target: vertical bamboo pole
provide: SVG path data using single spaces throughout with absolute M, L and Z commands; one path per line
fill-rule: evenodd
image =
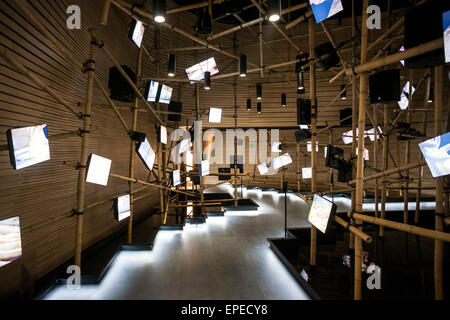
M 435 136 L 438 136 L 442 134 L 442 124 L 441 126 L 443 104 L 444 100 L 444 90 L 443 86 L 444 82 L 444 66 L 442 65 L 435 68 L 435 114 L 434 118 L 435 122 Z M 437 300 L 444 300 L 443 279 L 443 255 L 444 245 L 442 240 L 435 240 L 434 265 L 435 298 Z M 436 202 L 435 231 L 444 231 L 443 222 L 443 181 L 443 177 L 436 178 Z
M 333 192 L 334 190 L 334 184 L 333 169 L 329 169 L 330 181 L 330 192 Z M 331 128 L 329 131 L 328 137 L 329 135 L 329 144 L 332 145 L 333 143 L 333 131 Z M 328 153 L 328 150 L 327 151 Z
M 89 59 L 86 70 L 88 75 L 87 86 L 87 90 L 84 113 L 82 118 L 83 120 L 83 126 L 82 137 L 81 152 L 78 175 L 77 194 L 77 205 L 76 226 L 75 251 L 75 265 L 81 267 L 82 240 L 83 230 L 83 215 L 85 207 L 86 179 L 86 168 L 88 157 L 88 135 L 90 128 L 91 121 L 92 103 L 95 69 L 96 43 L 97 39 L 91 34 L 91 39 Z
M 238 205 L 238 188 L 237 183 L 238 185 L 237 168 L 238 157 L 237 152 L 237 137 L 235 134 L 234 141 L 234 200 L 234 206 L 237 207 Z M 237 120 L 238 116 L 237 111 L 238 107 L 237 102 L 237 76 L 235 76 L 234 79 L 233 87 L 234 91 L 234 129 L 236 133 L 237 127 Z M 236 36 L 236 32 L 234 35 L 233 44 L 234 50 L 234 54 L 236 54 L 237 49 Z M 262 24 L 260 27 L 260 39 L 262 39 Z M 235 66 L 234 70 L 237 70 L 237 63 L 236 61 L 234 62 Z M 261 60 L 262 58 L 262 50 L 261 52 Z M 262 74 L 263 74 L 263 70 L 261 69 Z
M 358 112 L 356 104 L 356 76 L 352 74 L 352 159 L 356 154 L 356 136 L 357 118 Z M 356 21 L 355 4 L 355 0 L 352 0 L 352 37 L 355 38 L 356 36 Z M 356 65 L 357 61 L 357 56 L 356 49 L 357 51 L 356 41 L 353 41 L 352 51 L 352 55 L 353 65 Z M 352 190 L 351 195 L 351 210 L 354 211 L 356 210 L 356 192 Z M 350 232 L 349 239 L 349 248 L 354 250 L 354 233 Z M 356 171 L 355 166 L 352 166 L 352 177 L 356 177 Z M 353 219 L 349 222 L 353 224 Z M 354 164 L 353 158 L 351 163 Z
M 260 73 L 261 77 L 264 77 L 264 67 L 263 69 L 264 64 L 263 47 L 263 25 L 261 21 L 259 24 L 259 42 L 260 60 L 260 69 L 261 67 Z M 263 17 L 262 16 L 262 12 L 260 10 L 259 12 L 259 18 Z M 261 0 L 259 1 L 260 7 L 261 5 Z
M 385 171 L 388 169 L 388 159 L 389 137 L 388 133 L 389 117 L 389 112 L 388 107 L 385 103 L 384 108 L 384 122 L 383 131 L 385 134 L 383 138 L 383 149 L 382 170 Z M 381 205 L 381 219 L 385 218 L 386 209 L 387 191 L 387 182 L 388 178 L 384 176 L 382 184 Z M 384 227 L 380 225 L 379 230 L 379 236 L 384 238 Z
M 375 182 L 374 205 L 375 203 L 375 217 L 379 218 L 379 207 L 378 203 L 379 195 L 379 179 L 376 179 Z M 375 139 L 373 145 L 373 152 L 374 168 L 377 169 L 378 159 L 377 147 L 378 145 L 378 131 L 376 128 L 374 131 Z M 377 106 L 375 106 L 374 109 L 374 119 L 375 125 L 377 128 L 378 124 L 378 113 Z
M 200 92 L 198 84 L 196 82 L 195 86 L 196 94 L 196 121 L 200 121 L 201 120 L 200 107 Z M 204 216 L 204 177 L 200 175 L 200 194 L 201 212 L 201 216 Z M 195 149 L 200 150 L 200 159 L 197 160 L 200 161 L 202 160 L 203 149 L 202 146 L 202 142 L 200 142 L 200 146 L 195 146 Z M 195 160 L 195 156 L 194 154 L 194 158 Z M 199 174 L 201 174 L 200 172 L 199 170 Z
M 408 207 L 409 179 L 409 170 L 408 170 L 406 171 L 405 172 L 406 176 L 405 177 L 404 188 L 404 192 L 403 196 L 404 200 L 404 205 L 403 222 L 404 224 L 408 224 L 408 211 L 409 213 Z M 412 108 L 412 99 L 413 95 L 412 94 L 413 72 L 414 71 L 410 70 L 409 75 L 409 79 L 410 83 L 409 88 L 409 108 Z M 410 161 L 410 147 L 411 145 L 410 140 L 406 140 L 405 161 L 405 165 L 407 165 Z M 407 112 L 407 117 L 406 122 L 409 123 L 411 122 L 411 112 Z
M 101 25 L 106 26 L 107 26 L 108 22 L 109 14 L 110 10 L 111 0 L 105 0 L 104 2 L 104 6 L 102 12 L 101 21 Z
M 300 171 L 301 167 L 300 158 L 300 144 L 298 143 L 296 144 L 297 150 L 297 192 L 300 193 L 301 191 L 301 186 Z
M 356 191 L 356 212 L 362 212 L 363 206 L 363 199 L 364 185 L 363 181 L 364 175 L 364 147 L 365 125 L 365 114 L 367 95 L 367 86 L 368 74 L 360 74 L 359 116 L 358 125 L 358 145 Z M 355 245 L 354 286 L 354 300 L 362 300 L 361 276 L 362 254 L 362 239 L 355 234 Z M 363 0 L 362 27 L 361 54 L 361 65 L 367 62 L 368 27 L 366 27 L 367 15 L 368 0 Z M 356 219 L 355 224 L 362 224 L 362 221 Z
M 130 215 L 128 223 L 128 243 L 131 244 L 132 242 L 133 222 L 134 214 L 134 190 L 135 182 L 129 182 L 130 206 Z M 129 177 L 134 177 L 134 164 L 135 150 L 136 144 L 134 140 L 130 138 L 130 146 L 129 169 Z M 138 112 L 139 102 L 139 97 L 136 95 L 132 109 L 132 132 L 136 131 L 137 125 Z M 143 51 L 141 46 L 138 52 L 137 64 L 136 71 L 136 86 L 138 86 L 138 83 L 141 76 Z
M 313 194 L 317 192 L 317 154 L 316 150 L 317 132 L 317 110 L 316 87 L 316 80 L 315 65 L 313 64 L 310 68 L 310 84 L 311 114 L 311 134 L 312 132 L 311 144 L 312 148 L 311 153 L 311 160 L 312 174 L 311 191 Z M 314 266 L 316 265 L 317 237 L 317 229 L 311 225 L 311 237 L 310 260 L 310 265 Z M 310 17 L 308 21 L 309 23 L 309 39 L 310 59 L 315 57 L 315 45 L 314 18 Z

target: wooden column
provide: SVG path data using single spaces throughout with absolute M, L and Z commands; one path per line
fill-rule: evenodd
M 130 215 L 128 223 L 128 243 L 131 244 L 132 242 L 133 222 L 134 214 L 134 191 L 135 183 L 130 181 L 129 183 L 130 205 Z M 129 177 L 134 177 L 134 163 L 136 143 L 133 139 L 130 139 L 130 146 L 129 169 Z M 132 111 L 132 126 L 131 131 L 136 131 L 137 126 L 138 112 L 139 102 L 139 98 L 137 95 L 134 100 Z M 142 66 L 142 61 L 143 51 L 141 47 L 138 52 L 137 64 L 136 71 L 136 86 L 138 86 L 139 80 L 141 76 Z
M 444 100 L 444 65 L 437 67 L 434 69 L 435 75 L 435 114 L 434 118 L 435 122 L 435 136 L 443 135 L 441 122 L 442 120 L 442 112 Z M 442 240 L 435 240 L 434 265 L 434 273 L 435 295 L 435 300 L 444 300 L 443 277 L 443 255 L 444 245 Z M 443 194 L 444 178 L 440 177 L 436 179 L 436 202 L 435 231 L 444 231 L 443 220 Z
M 358 129 L 358 145 L 356 191 L 356 212 L 362 212 L 363 206 L 363 199 L 364 185 L 363 181 L 364 175 L 364 148 L 365 126 L 365 121 L 367 93 L 368 75 L 366 74 L 360 74 L 359 112 Z M 362 253 L 362 239 L 355 234 L 355 242 L 354 289 L 354 300 L 362 300 L 361 277 Z M 367 15 L 368 0 L 363 0 L 362 26 L 361 55 L 361 65 L 367 62 L 368 27 L 366 27 Z M 362 224 L 361 220 L 355 220 L 356 224 Z
M 378 135 L 378 130 L 374 130 L 374 135 L 373 152 L 374 168 L 377 169 L 378 163 L 378 151 L 377 153 L 378 140 L 379 136 Z M 379 179 L 376 179 L 375 182 L 374 205 L 375 203 L 375 217 L 379 218 L 379 201 L 378 203 L 379 195 Z M 375 125 L 377 128 L 378 124 L 378 113 L 377 106 L 374 106 L 374 119 Z
M 94 85 L 95 67 L 95 62 L 97 39 L 91 34 L 91 39 L 89 59 L 86 70 L 88 75 L 87 86 L 87 90 L 84 113 L 82 118 L 83 124 L 81 151 L 78 174 L 77 195 L 76 235 L 75 240 L 75 265 L 81 267 L 82 240 L 83 232 L 83 215 L 85 208 L 86 178 L 86 168 L 88 157 L 88 136 L 91 122 L 92 102 Z
M 200 121 L 201 120 L 200 107 L 200 92 L 198 84 L 195 84 L 195 88 L 196 92 L 195 96 L 196 98 L 196 121 Z M 201 216 L 203 216 L 204 210 L 204 177 L 200 176 L 200 194 L 201 212 Z M 194 141 L 194 145 L 195 149 L 199 148 L 200 152 L 200 159 L 198 159 L 201 163 L 203 153 L 202 142 L 200 142 L 200 146 L 196 146 L 196 141 Z M 195 164 L 195 150 L 194 152 L 194 166 Z M 200 170 L 198 170 L 199 174 L 201 174 Z M 195 167 L 200 168 L 200 165 Z
M 300 193 L 301 191 L 301 174 L 300 172 L 301 168 L 300 155 L 301 157 L 300 150 L 300 144 L 298 143 L 296 144 L 297 152 L 297 192 Z
M 311 191 L 313 194 L 317 192 L 317 154 L 316 150 L 317 132 L 317 109 L 316 86 L 316 82 L 315 63 L 310 68 L 310 84 L 311 114 L 312 117 L 311 122 L 311 131 L 312 135 L 311 142 L 311 160 L 312 174 Z M 316 264 L 317 238 L 317 229 L 311 225 L 311 237 L 310 260 L 310 265 L 315 266 Z M 309 40 L 310 58 L 315 57 L 315 34 L 314 29 L 315 21 L 312 17 L 308 19 L 309 25 Z

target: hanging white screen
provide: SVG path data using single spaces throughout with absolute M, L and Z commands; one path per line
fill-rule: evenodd
M 152 170 L 156 156 L 156 155 L 151 146 L 147 138 L 146 137 L 144 141 L 139 143 L 137 147 L 137 152 L 139 156 L 145 165 L 148 169 L 148 170 Z
M 334 215 L 337 208 L 335 204 L 329 201 L 324 198 L 317 195 L 314 195 L 313 203 L 310 209 L 308 220 L 312 225 L 318 229 L 323 233 L 326 233 L 329 225 L 330 218 Z
M 159 102 L 165 104 L 169 104 L 170 102 L 173 90 L 172 88 L 165 85 L 162 85 L 162 87 Z
M 310 4 L 317 24 L 344 10 L 343 6 L 342 5 L 341 0 L 310 0 Z
M 203 160 L 205 161 L 202 161 L 200 166 L 201 170 L 201 176 L 208 176 L 210 173 L 210 165 L 208 160 Z
M 219 71 L 214 58 L 213 57 L 201 62 L 185 70 L 189 79 L 190 80 L 195 81 L 199 81 L 204 79 L 204 72 L 209 71 L 211 75 L 212 76 L 218 73 Z
M 157 100 L 159 84 L 159 82 L 154 81 L 150 81 L 150 82 L 147 89 L 147 101 L 154 102 L 158 101 Z
M 128 194 L 126 195 L 122 196 L 115 199 L 115 207 L 114 205 L 115 211 L 115 218 L 117 221 L 121 221 L 131 216 L 131 208 L 130 195 Z
M 450 11 L 448 11 L 443 13 L 443 19 L 444 35 L 444 39 L 445 57 L 445 61 L 446 63 L 450 63 Z
M 209 122 L 212 123 L 221 123 L 222 111 L 222 109 L 220 108 L 210 108 L 209 115 Z
M 285 154 L 272 160 L 272 167 L 276 170 L 277 170 L 282 167 L 283 167 L 292 163 L 292 160 L 289 154 L 287 153 Z
M 0 221 L 0 267 L 4 266 L 17 259 L 21 257 L 22 255 L 21 235 L 20 228 L 20 222 L 19 217 L 15 217 Z
M 174 170 L 172 173 L 172 182 L 174 187 L 178 186 L 179 184 L 180 186 L 181 181 L 181 177 L 180 170 Z
M 311 179 L 312 177 L 312 168 L 302 168 L 302 178 L 305 179 Z
M 430 170 L 434 178 L 444 176 L 450 174 L 450 132 L 445 134 L 418 144 Z
M 260 173 L 260 175 L 265 175 L 269 173 L 269 170 L 266 163 L 261 163 L 263 164 L 258 165 L 258 169 Z
M 144 25 L 139 21 L 135 21 L 131 26 L 130 33 L 130 37 L 133 42 L 140 48 L 143 40 L 145 29 Z
M 92 153 L 89 157 L 87 168 L 86 182 L 97 184 L 101 185 L 106 186 L 108 181 L 112 160 L 93 154 Z
M 8 130 L 7 133 L 10 156 L 11 163 L 16 171 L 50 159 L 50 151 L 48 137 L 47 124 L 42 125 L 20 128 L 16 128 Z

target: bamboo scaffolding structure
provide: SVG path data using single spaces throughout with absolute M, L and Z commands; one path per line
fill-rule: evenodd
M 284 38 L 287 41 L 295 48 L 297 52 L 301 52 L 301 51 L 297 45 L 293 42 L 287 34 L 283 32 L 276 22 L 271 22 L 274 27 Z M 304 8 L 306 4 L 300 4 L 295 6 L 281 11 L 281 15 L 292 11 L 291 9 L 295 7 L 298 7 L 298 9 Z M 256 0 L 251 0 L 252 3 L 256 6 L 263 16 L 266 14 L 265 10 L 258 4 Z M 265 17 L 261 17 L 265 20 L 267 18 Z
M 91 39 L 89 61 L 87 65 L 87 72 L 88 76 L 87 89 L 83 119 L 83 127 L 81 147 L 81 152 L 78 172 L 77 195 L 77 208 L 76 223 L 75 246 L 75 265 L 81 267 L 82 238 L 83 234 L 83 215 L 85 208 L 86 178 L 86 168 L 88 157 L 88 137 L 91 123 L 92 103 L 94 87 L 95 60 L 97 44 L 97 40 L 93 33 L 91 33 Z
M 111 0 L 104 0 L 104 4 L 101 17 L 101 25 L 106 26 L 107 26 L 109 17 L 110 6 L 111 4 Z
M 359 74 L 375 70 L 400 61 L 404 60 L 426 53 L 439 49 L 443 47 L 443 40 L 441 37 L 440 39 L 434 40 L 407 50 L 393 54 L 388 56 L 382 57 L 376 60 L 369 62 L 362 63 L 351 70 L 352 69 L 347 69 L 345 72 L 348 77 L 353 73 Z
M 385 135 L 383 138 L 383 153 L 382 166 L 384 172 L 388 170 L 389 164 L 388 158 L 389 144 L 389 135 Z M 384 219 L 386 214 L 386 209 L 387 191 L 387 175 L 383 179 L 382 187 L 381 202 L 381 218 Z M 383 132 L 387 132 L 389 121 L 388 107 L 385 103 L 384 108 L 384 127 Z M 379 230 L 379 236 L 384 238 L 384 227 L 380 225 Z
M 2 47 L 0 50 L 0 56 L 6 61 L 18 72 L 24 75 L 40 89 L 45 92 L 57 102 L 63 106 L 69 111 L 76 116 L 80 117 L 81 113 L 76 110 L 66 100 L 61 97 L 51 88 L 30 71 L 23 65 L 17 60 L 11 56 L 6 48 Z
M 422 236 L 441 241 L 450 242 L 450 234 L 445 232 L 428 229 L 423 228 L 411 225 L 401 223 L 379 218 L 377 218 L 358 213 L 353 213 L 353 217 L 362 221 L 369 223 L 386 227 L 397 230 L 406 232 L 412 234 Z M 348 215 L 349 217 L 352 215 L 349 211 Z
M 129 181 L 130 207 L 130 214 L 128 222 L 128 231 L 127 238 L 128 244 L 132 243 L 133 228 L 134 210 L 134 196 L 135 192 L 134 188 L 136 183 Z M 134 178 L 134 164 L 135 152 L 136 144 L 134 140 L 130 138 L 130 143 L 129 166 L 129 176 Z M 139 98 L 136 96 L 134 100 L 132 111 L 132 132 L 136 131 L 137 126 L 138 114 L 137 110 L 139 106 Z M 142 69 L 142 65 L 143 51 L 141 46 L 138 52 L 137 64 L 136 71 L 136 86 L 138 85 L 139 77 L 140 79 Z
M 167 14 L 172 14 L 187 11 L 205 7 L 210 5 L 204 1 L 202 2 L 200 2 L 184 6 L 182 6 L 172 9 L 167 10 L 166 13 Z M 215 4 L 219 4 L 224 2 L 226 0 L 213 0 L 214 5 Z
M 353 226 L 351 226 L 349 222 L 347 222 L 339 217 L 335 215 L 334 219 L 336 223 L 345 228 L 349 227 L 348 228 L 348 230 L 352 233 L 353 233 L 357 236 L 363 240 L 367 243 L 372 243 L 372 237 L 368 235 L 359 229 Z
M 376 186 L 374 195 L 375 213 L 375 217 L 379 218 L 379 201 L 378 203 L 379 195 L 378 193 L 379 189 L 379 179 L 375 179 L 375 184 Z M 374 130 L 375 135 L 374 140 L 375 138 L 373 145 L 373 150 L 374 168 L 377 169 L 378 165 L 378 151 L 377 153 L 378 130 Z M 377 108 L 375 105 L 374 110 L 374 115 L 375 127 L 378 127 L 378 114 L 376 107 Z
M 442 130 L 442 115 L 444 100 L 444 66 L 442 65 L 434 68 L 435 79 L 435 115 L 434 113 L 435 136 L 439 136 L 444 133 Z M 443 275 L 443 259 L 444 245 L 441 239 L 435 239 L 434 258 L 434 276 L 435 300 L 444 300 Z M 443 204 L 444 182 L 444 177 L 438 177 L 436 180 L 436 203 L 435 230 L 438 232 L 444 232 L 443 218 L 444 212 Z
M 316 74 L 315 65 L 311 65 L 310 70 L 310 88 L 311 110 L 311 132 L 312 136 L 311 141 L 312 148 L 311 149 L 311 164 L 312 170 L 311 193 L 314 194 L 317 192 L 317 154 L 315 145 L 317 141 L 317 108 L 316 85 Z M 312 224 L 311 227 L 310 262 L 311 267 L 316 265 L 317 245 L 317 230 Z M 314 52 L 315 44 L 314 19 L 311 16 L 308 21 L 310 58 L 315 57 L 315 50 Z
M 212 50 L 216 51 L 238 61 L 239 57 L 226 51 L 221 48 L 214 45 L 204 40 L 190 34 L 184 30 L 168 23 L 164 21 L 164 23 L 159 24 L 184 36 Z M 132 14 L 129 10 L 132 8 L 132 5 L 128 3 L 121 0 L 112 0 L 112 3 L 127 10 L 128 14 Z M 142 16 L 147 18 L 153 20 L 153 15 L 145 11 L 138 8 L 134 8 L 134 11 Z M 249 64 L 255 67 L 259 67 L 254 64 L 249 62 Z
M 396 174 L 400 172 L 409 170 L 417 168 L 426 165 L 426 161 L 422 160 L 421 161 L 414 163 L 409 164 L 399 167 L 392 169 L 387 170 L 374 175 L 369 176 L 362 178 L 363 182 L 385 177 Z M 348 183 L 351 185 L 357 183 L 355 182 L 357 181 L 353 180 Z
M 368 76 L 365 74 L 361 74 L 360 77 L 359 109 L 358 132 L 358 145 L 357 168 L 356 191 L 356 211 L 362 212 L 363 206 L 363 199 L 364 185 L 363 181 L 364 175 L 364 139 L 366 119 L 365 117 L 366 112 Z M 361 278 L 362 279 L 361 273 L 362 255 L 362 247 L 361 238 L 355 235 L 355 245 L 354 250 L 355 254 L 354 283 L 354 300 L 362 300 Z M 365 25 L 367 18 L 367 14 L 368 0 L 363 0 L 362 26 L 361 55 L 361 64 L 365 64 L 367 60 L 368 29 Z M 356 224 L 360 225 L 362 221 L 355 220 Z
M 289 23 L 285 25 L 285 29 L 287 30 L 304 21 L 310 18 L 313 14 L 312 10 L 310 10 L 305 13 L 305 14 L 301 16 Z

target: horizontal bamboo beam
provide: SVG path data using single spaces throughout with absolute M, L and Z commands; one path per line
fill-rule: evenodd
M 349 223 L 337 216 L 335 216 L 334 219 L 336 223 L 347 229 L 347 227 L 349 231 L 353 233 L 359 237 L 364 241 L 367 243 L 371 243 L 373 239 L 371 239 L 373 238 L 359 229 L 353 226 Z
M 373 217 L 357 213 L 353 213 L 353 218 L 369 223 L 370 223 L 409 233 L 434 239 L 441 240 L 446 242 L 450 242 L 450 234 L 448 233 L 432 230 L 410 225 Z M 351 215 L 350 211 L 348 214 L 349 218 Z
M 375 70 L 397 62 L 411 58 L 426 53 L 442 48 L 444 44 L 442 38 L 440 38 L 435 40 L 415 47 L 410 49 L 387 56 L 379 58 L 379 59 L 356 66 L 353 70 L 347 68 L 345 72 L 347 76 L 352 76 L 353 73 L 358 74 Z
M 180 28 L 170 24 L 166 22 L 159 24 L 182 35 L 210 49 L 232 58 L 239 61 L 239 57 L 226 51 L 219 47 L 209 43 L 207 41 L 190 34 L 184 30 Z M 154 20 L 153 15 L 148 12 L 138 8 L 133 7 L 132 4 L 125 2 L 121 0 L 112 0 L 112 3 L 116 5 L 126 9 L 129 15 L 131 15 L 130 9 L 133 8 L 133 10 L 140 15 L 149 19 Z M 248 64 L 259 68 L 259 66 L 255 64 L 249 62 Z
M 184 6 L 177 7 L 177 8 L 167 10 L 166 13 L 167 14 L 171 14 L 188 11 L 191 10 L 201 8 L 208 6 L 208 2 L 206 1 L 202 1 L 204 2 L 200 2 Z M 214 4 L 219 4 L 225 1 L 226 0 L 214 0 L 213 3 Z
M 289 23 L 285 25 L 285 29 L 287 30 L 302 22 L 306 20 L 313 15 L 313 14 L 312 10 L 310 10 L 305 13 L 305 14 L 301 16 Z
M 425 160 L 421 160 L 421 161 L 392 169 L 387 170 L 374 175 L 368 176 L 363 178 L 364 182 L 380 178 L 389 176 L 404 171 L 406 171 L 426 165 L 426 161 Z M 353 180 L 348 183 L 351 185 L 356 183 L 356 180 Z

